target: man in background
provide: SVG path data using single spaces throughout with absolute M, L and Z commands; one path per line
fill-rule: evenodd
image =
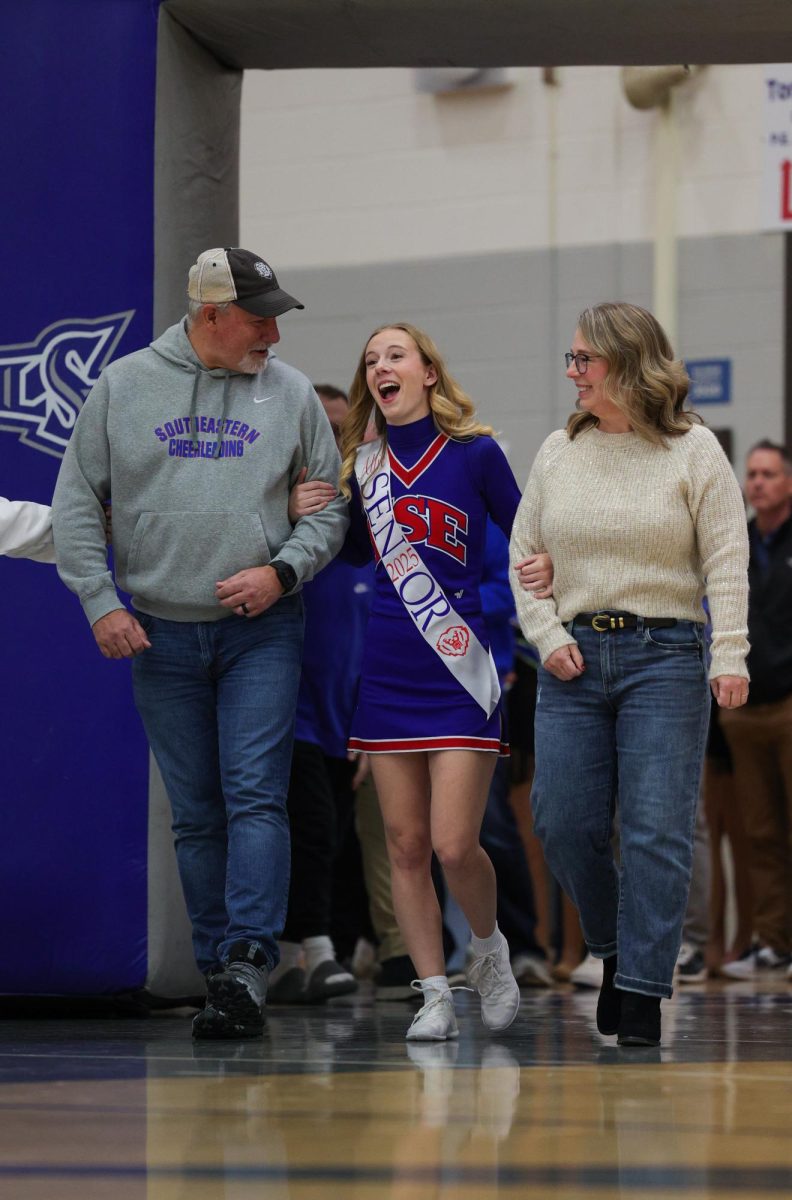
M 754 895 L 753 927 L 760 944 L 742 960 L 729 964 L 729 976 L 749 976 L 756 970 L 788 970 L 792 942 L 792 623 L 792 462 L 784 447 L 766 439 L 754 445 L 746 460 L 745 497 L 755 515 L 749 523 L 750 555 L 749 639 L 751 647 L 747 663 L 752 678 L 748 704 L 740 709 L 720 709 L 719 717 L 733 759 L 737 796 L 742 807 L 750 848 L 750 866 Z

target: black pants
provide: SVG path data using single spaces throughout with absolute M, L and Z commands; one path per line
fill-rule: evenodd
M 294 744 L 287 806 L 291 833 L 291 873 L 287 919 L 283 935 L 284 940 L 295 942 L 314 936 L 332 936 L 339 958 L 351 955 L 358 936 L 370 936 L 370 921 L 359 846 L 354 828 L 354 792 L 351 785 L 356 766 L 345 759 L 326 756 L 317 745 L 297 740 Z

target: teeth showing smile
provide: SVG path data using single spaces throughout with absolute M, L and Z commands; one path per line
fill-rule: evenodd
M 399 391 L 400 385 L 391 382 L 387 382 L 380 385 L 378 390 L 380 395 L 383 399 L 387 399 L 393 396 Z

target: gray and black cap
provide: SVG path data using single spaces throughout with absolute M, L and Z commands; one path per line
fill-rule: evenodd
M 190 300 L 200 303 L 215 304 L 233 302 L 246 311 L 261 317 L 277 317 L 292 309 L 303 309 L 304 305 L 280 287 L 274 272 L 267 262 L 251 252 L 240 248 L 214 248 L 203 252 L 189 271 L 188 294 Z

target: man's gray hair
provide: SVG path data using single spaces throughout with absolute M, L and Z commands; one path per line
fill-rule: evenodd
M 207 302 L 203 301 L 196 301 L 188 298 L 187 311 L 187 324 L 188 330 L 194 324 L 202 308 L 205 307 Z M 214 305 L 219 311 L 225 311 L 230 307 L 233 302 L 228 302 L 218 303 Z

